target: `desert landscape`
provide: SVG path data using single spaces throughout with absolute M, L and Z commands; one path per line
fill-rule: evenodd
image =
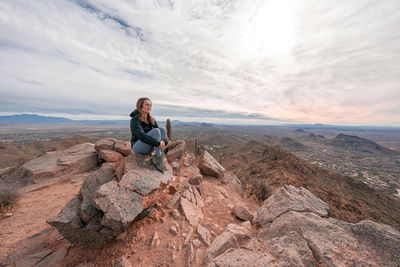
M 364 264 L 396 266 L 399 258 L 400 230 L 400 198 L 396 191 L 399 187 L 399 138 L 396 131 L 357 131 L 321 129 L 302 129 L 294 127 L 251 127 L 177 123 L 172 126 L 173 140 L 166 150 L 170 171 L 162 174 L 144 158 L 132 155 L 129 146 L 130 130 L 124 126 L 69 126 L 1 127 L 1 189 L 18 188 L 18 196 L 9 203 L 3 203 L 0 222 L 1 240 L 0 261 L 3 266 L 231 266 L 243 265 L 264 266 L 309 264 L 319 266 L 332 262 L 336 265 Z M 149 186 L 140 182 L 140 189 L 121 191 L 122 185 L 151 180 Z M 290 246 L 299 242 L 309 244 L 301 252 Z M 347 241 L 341 245 L 328 236 L 334 233 Z M 273 237 L 276 229 L 292 229 Z M 118 185 L 119 194 L 114 193 L 112 184 Z M 343 250 L 347 252 L 340 256 L 334 251 Z M 303 234 L 294 238 L 293 233 L 299 231 Z M 139 196 L 141 205 L 134 204 Z M 194 149 L 197 141 L 200 151 Z

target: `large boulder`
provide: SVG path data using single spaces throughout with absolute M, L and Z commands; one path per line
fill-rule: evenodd
M 52 178 L 67 174 L 77 174 L 89 171 L 98 165 L 98 160 L 93 144 L 89 143 L 85 143 L 77 145 L 65 150 L 48 152 L 41 156 L 25 163 L 13 174 L 5 179 L 11 183 L 17 183 L 23 186 L 26 186 L 33 183 L 40 183 Z
M 328 205 L 320 199 L 315 196 L 309 191 L 303 187 L 297 188 L 291 185 L 285 185 L 276 192 L 266 200 L 264 202 L 262 206 L 258 211 L 256 220 L 258 224 L 263 225 L 266 223 L 272 222 L 274 219 L 285 213 L 289 211 L 308 212 L 312 212 L 322 217 L 327 217 L 330 209 Z
M 205 150 L 201 157 L 198 165 L 200 170 L 202 174 L 218 178 L 222 176 L 225 170 L 219 163 L 211 154 L 206 151 Z
M 266 248 L 276 260 L 277 265 L 282 266 L 396 266 L 400 260 L 400 232 L 390 226 L 380 224 L 370 221 L 364 221 L 356 224 L 348 223 L 331 218 L 327 218 L 328 214 L 327 205 L 304 188 L 296 188 L 292 186 L 285 186 L 265 201 L 263 206 L 259 209 L 257 221 L 261 228 L 257 238 Z
M 114 176 L 111 163 L 103 164 L 102 168 L 88 176 L 84 182 L 79 196 L 70 201 L 60 214 L 49 220 L 48 223 L 58 229 L 65 238 L 73 244 L 94 248 L 101 248 L 108 242 L 120 234 L 131 224 L 136 220 L 142 217 L 149 208 L 154 205 L 158 198 L 172 178 L 172 172 L 169 170 L 162 173 L 151 163 L 150 158 L 146 155 L 130 155 L 123 169 L 124 174 L 119 181 L 111 178 Z

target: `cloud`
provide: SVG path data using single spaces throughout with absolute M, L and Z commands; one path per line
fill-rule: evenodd
M 251 0 L 246 1 L 204 0 L 170 0 L 138 1 L 116 0 L 111 2 L 103 0 L 39 1 L 5 0 L 0 9 L 0 82 L 1 112 L 46 112 L 78 114 L 78 113 L 125 116 L 135 105 L 137 97 L 148 96 L 153 100 L 155 111 L 182 117 L 245 119 L 276 122 L 294 121 L 315 123 L 400 124 L 400 98 L 398 87 L 400 80 L 400 51 L 400 32 L 396 30 L 400 20 L 396 11 L 400 6 L 398 1 L 379 2 L 366 0 L 356 2 Z

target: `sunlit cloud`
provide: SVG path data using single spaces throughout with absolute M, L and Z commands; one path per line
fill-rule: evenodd
M 169 0 L 139 1 L 117 0 L 113 1 L 97 0 L 33 1 L 4 0 L 0 8 L 0 82 L 0 112 L 17 113 L 68 114 L 72 116 L 103 116 L 128 117 L 139 97 L 148 96 L 154 101 L 154 115 L 200 121 L 205 119 L 270 123 L 289 123 L 293 122 L 343 124 L 400 125 L 400 51 L 400 32 L 396 29 L 400 25 L 399 0 L 378 1 L 366 0 L 349 2 L 306 0 L 285 1 L 271 0 L 221 1 Z

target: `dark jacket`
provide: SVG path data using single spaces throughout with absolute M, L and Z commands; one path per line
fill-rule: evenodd
M 130 123 L 131 135 L 132 133 L 131 139 L 131 143 L 132 147 L 133 145 L 136 141 L 140 140 L 145 143 L 158 147 L 161 143 L 154 138 L 148 135 L 146 135 L 146 133 L 155 128 L 160 128 L 155 120 L 153 125 L 150 121 L 148 125 L 143 121 L 139 119 L 140 114 L 139 113 L 137 109 L 135 109 L 130 115 L 131 119 Z

